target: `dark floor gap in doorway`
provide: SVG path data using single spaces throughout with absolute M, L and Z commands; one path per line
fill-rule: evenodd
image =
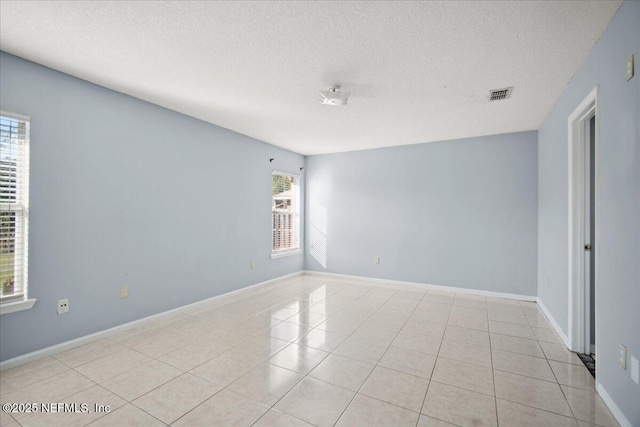
M 579 354 L 578 355 L 581 360 L 594 378 L 595 380 L 596 363 L 595 359 L 590 355 L 582 354 L 577 353 Z

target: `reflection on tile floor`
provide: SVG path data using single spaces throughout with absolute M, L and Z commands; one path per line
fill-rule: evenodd
M 126 426 L 130 425 L 221 426 L 498 426 L 547 426 L 618 425 L 594 389 L 592 377 L 576 355 L 567 350 L 535 303 L 350 280 L 306 275 L 193 305 L 117 335 L 0 373 L 0 402 L 58 402 L 82 412 L 0 414 L 0 427 L 35 426 Z M 110 405 L 108 411 L 94 405 Z

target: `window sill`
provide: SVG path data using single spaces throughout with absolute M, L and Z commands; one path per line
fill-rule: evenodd
M 1 304 L 0 305 L 0 315 L 2 315 L 20 311 L 31 309 L 37 301 L 36 299 L 27 299 L 23 300 Z
M 284 252 L 272 253 L 271 255 L 271 259 L 275 259 L 293 255 L 296 255 L 301 253 L 301 250 L 299 249 L 296 249 L 292 250 Z

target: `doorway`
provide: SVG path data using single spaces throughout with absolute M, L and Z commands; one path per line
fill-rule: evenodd
M 590 248 L 590 250 L 585 250 L 585 268 L 587 272 L 588 278 L 585 285 L 589 287 L 589 297 L 587 302 L 588 310 L 588 318 L 586 323 L 589 330 L 587 334 L 589 344 L 589 355 L 595 358 L 596 345 L 595 338 L 595 258 L 593 250 L 596 246 L 595 235 L 595 128 L 596 118 L 594 110 L 594 114 L 589 121 L 589 129 L 586 142 L 588 146 L 586 151 L 585 168 L 587 176 L 585 181 L 589 188 L 584 190 L 588 195 L 588 199 L 585 204 L 584 210 L 586 218 L 585 221 L 585 234 L 586 248 Z
M 595 359 L 597 346 L 597 273 L 598 269 L 597 202 L 597 184 L 598 110 L 597 100 L 598 88 L 595 88 L 574 111 L 569 117 L 568 122 L 569 137 L 568 141 L 569 183 L 568 193 L 569 209 L 569 327 L 570 350 Z

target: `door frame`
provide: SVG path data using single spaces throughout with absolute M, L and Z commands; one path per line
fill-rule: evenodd
M 570 349 L 575 352 L 591 354 L 590 337 L 590 298 L 594 298 L 595 307 L 596 345 L 598 341 L 597 303 L 598 275 L 598 247 L 600 242 L 597 223 L 599 208 L 598 203 L 599 197 L 598 172 L 599 132 L 599 113 L 598 96 L 599 88 L 595 87 L 570 115 L 568 119 L 568 269 L 569 333 Z M 590 295 L 590 286 L 585 280 L 587 276 L 584 249 L 586 233 L 585 228 L 585 207 L 587 183 L 585 177 L 586 158 L 585 154 L 590 119 L 596 114 L 595 129 L 595 157 L 594 161 L 595 187 L 595 241 L 598 245 L 593 247 L 591 256 L 595 257 L 595 295 Z

